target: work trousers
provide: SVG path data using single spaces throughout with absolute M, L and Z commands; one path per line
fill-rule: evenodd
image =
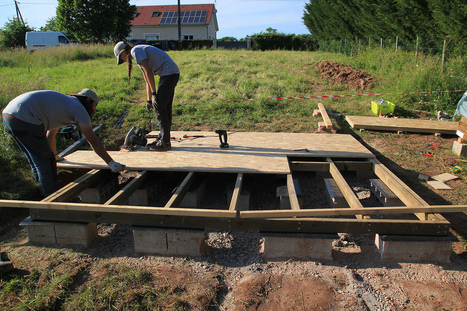
M 170 134 L 172 123 L 172 107 L 175 89 L 179 80 L 179 74 L 172 74 L 174 75 L 162 76 L 160 78 L 157 93 L 157 104 L 155 108 L 156 115 L 160 126 L 160 131 L 158 139 L 163 141 L 166 143 L 170 142 L 171 137 Z
M 8 114 L 3 114 L 2 116 L 4 124 L 7 130 L 26 157 L 31 167 L 35 179 L 40 185 L 42 195 L 47 196 L 53 193 L 59 189 L 57 178 L 57 169 L 55 157 L 51 149 L 46 136 L 46 132 L 43 125 L 37 125 L 25 122 Z

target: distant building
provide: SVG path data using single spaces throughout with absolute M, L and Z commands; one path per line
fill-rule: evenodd
M 144 40 L 148 41 L 155 40 L 167 40 L 178 41 L 178 5 L 159 5 L 157 6 L 137 6 L 137 12 L 132 22 L 130 37 L 128 39 L 133 41 Z M 193 5 L 180 5 L 181 17 L 181 40 L 211 39 L 216 40 L 217 31 L 219 30 L 217 21 L 215 4 L 195 4 Z

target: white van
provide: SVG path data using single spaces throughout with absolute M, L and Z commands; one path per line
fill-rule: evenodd
M 26 32 L 25 39 L 26 47 L 29 51 L 57 46 L 60 45 L 64 45 L 71 44 L 70 40 L 69 40 L 65 34 L 61 32 L 51 31 L 45 32 Z

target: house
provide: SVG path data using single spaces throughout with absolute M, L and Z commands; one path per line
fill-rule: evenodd
M 156 6 L 137 6 L 137 11 L 132 22 L 130 37 L 126 39 L 134 41 L 143 40 L 149 41 L 154 40 L 171 40 L 178 41 L 179 37 L 178 24 L 178 5 L 158 5 Z M 219 29 L 217 21 L 215 4 L 194 4 L 192 5 L 180 5 L 181 27 L 181 40 L 217 39 L 216 34 Z

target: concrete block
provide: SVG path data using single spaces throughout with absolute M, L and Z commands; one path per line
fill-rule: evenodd
M 324 179 L 327 192 L 326 190 L 326 198 L 330 207 L 333 208 L 344 208 L 349 207 L 348 203 L 342 193 L 334 179 L 330 178 L 326 178 Z
M 138 253 L 146 253 L 170 256 L 188 256 L 199 257 L 205 255 L 207 247 L 205 241 L 204 230 L 185 230 L 160 228 L 138 227 L 133 227 L 134 251 Z
M 278 233 L 262 233 L 264 240 L 262 247 L 262 255 L 264 259 L 288 259 L 293 258 L 323 260 L 332 260 L 332 242 L 340 237 L 336 234 L 308 234 Z
M 370 188 L 371 192 L 383 205 L 384 206 L 405 206 L 403 203 L 395 194 L 384 182 L 379 179 L 375 178 L 376 179 L 370 179 Z
M 118 188 L 118 179 L 117 174 L 110 174 L 95 185 L 86 189 L 81 192 L 81 203 L 93 203 L 100 204 L 104 203 L 109 199 L 117 192 Z
M 180 204 L 180 207 L 187 207 L 194 208 L 199 207 L 204 196 L 206 191 L 206 180 L 204 179 L 196 179 L 192 186 L 186 194 Z
M 454 141 L 452 149 L 453 153 L 454 153 L 460 157 L 467 157 L 467 144 L 464 144 L 460 143 L 456 140 L 457 141 Z
M 417 262 L 427 261 L 440 262 L 449 262 L 452 249 L 452 243 L 459 240 L 454 235 L 446 236 L 410 236 L 382 235 L 376 234 L 375 239 L 375 243 L 381 256 L 379 260 L 386 261 Z
M 97 223 L 80 223 L 58 222 L 54 222 L 34 220 L 28 217 L 19 224 L 22 226 L 26 226 L 28 232 L 29 242 L 33 243 L 50 244 L 56 245 L 63 244 L 67 244 L 87 246 L 91 245 L 96 240 L 98 235 L 97 230 Z
M 156 197 L 159 191 L 160 184 L 158 180 L 150 180 L 148 181 L 147 181 L 129 197 L 128 201 L 130 206 L 149 206 L 151 201 Z

